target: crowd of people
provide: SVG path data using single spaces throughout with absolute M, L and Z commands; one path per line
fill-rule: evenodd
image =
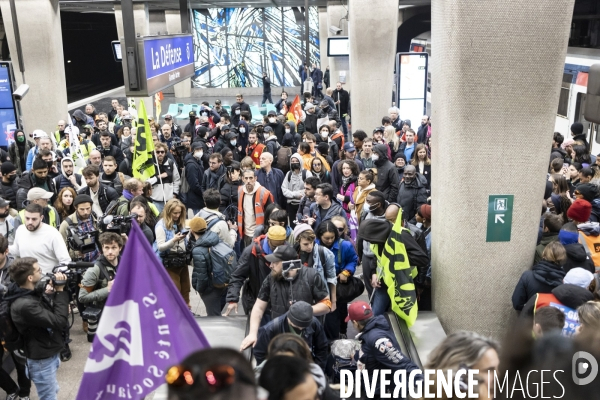
M 169 389 L 177 399 L 198 398 L 205 387 L 190 388 L 184 371 L 210 367 L 207 358 L 229 365 L 235 372 L 235 383 L 222 386 L 227 398 L 334 399 L 341 369 L 416 370 L 417 366 L 405 356 L 385 316 L 392 306 L 386 265 L 392 250 L 409 266 L 419 310 L 431 310 L 431 119 L 425 115 L 414 130 L 410 120 L 401 120 L 399 108 L 391 107 L 369 134 L 361 129 L 348 130 L 350 96 L 339 81 L 335 86 L 302 94 L 302 114 L 298 120 L 287 113 L 292 103 L 284 91 L 274 111 L 257 120 L 240 93 L 228 112 L 219 99 L 189 113 L 189 123 L 179 125 L 171 114 L 149 121 L 154 148 L 154 176 L 141 180 L 133 167 L 139 121 L 132 118 L 135 111 L 113 100 L 112 109 L 101 113 L 90 104 L 74 113 L 71 121 L 58 120 L 56 132 L 17 130 L 0 167 L 0 289 L 11 310 L 0 318 L 9 317 L 20 335 L 21 345 L 4 338 L 17 367 L 18 384 L 0 370 L 0 386 L 11 399 L 27 399 L 32 380 L 41 399 L 55 399 L 58 388 L 56 372 L 60 363 L 70 359 L 68 314 L 79 311 L 88 340 L 92 342 L 104 305 L 118 274 L 119 259 L 132 223 L 138 225 L 192 313 L 190 292 L 199 293 L 208 317 L 237 314 L 239 302 L 249 318 L 249 330 L 239 349 L 252 348 L 257 365 L 254 370 L 238 351 L 215 349 L 194 353 L 169 373 Z M 593 333 L 600 324 L 596 269 L 600 264 L 594 241 L 600 234 L 600 162 L 591 154 L 580 122 L 571 127 L 573 139 L 565 142 L 561 134 L 555 133 L 534 264 L 518 281 L 511 301 L 536 338 L 551 337 L 555 329 L 567 339 Z M 431 355 L 427 365 L 433 368 L 474 368 L 498 370 L 500 345 L 473 332 L 452 333 Z M 76 261 L 89 263 L 74 288 L 55 267 Z M 403 245 L 384 251 L 385 244 L 391 236 Z M 78 137 L 80 151 L 71 155 L 73 137 Z M 358 340 L 348 338 L 349 327 L 359 333 Z M 490 384 L 481 377 L 480 394 Z M 391 233 L 399 221 L 400 235 Z M 322 72 L 311 80 L 323 82 Z

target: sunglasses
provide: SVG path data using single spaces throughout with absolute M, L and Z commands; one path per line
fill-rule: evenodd
M 217 365 L 211 366 L 203 370 L 195 366 L 191 367 L 181 365 L 177 365 L 168 369 L 165 377 L 167 384 L 171 387 L 178 388 L 191 387 L 197 385 L 213 393 L 220 391 L 231 386 L 238 381 L 254 386 L 254 381 L 242 373 L 236 368 L 229 365 Z
M 165 154 L 165 151 L 156 151 L 157 154 Z
M 337 229 L 339 233 L 343 233 L 345 229 L 346 228 L 337 228 Z

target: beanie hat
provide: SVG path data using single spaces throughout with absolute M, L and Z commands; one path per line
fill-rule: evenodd
M 207 228 L 207 224 L 205 220 L 203 218 L 199 217 L 193 217 L 189 222 L 189 227 L 192 232 L 198 232 L 205 231 Z
M 421 216 L 425 219 L 429 221 L 431 221 L 431 206 L 427 204 L 422 204 L 419 211 Z
M 579 243 L 578 242 L 579 236 L 579 232 L 572 232 L 562 229 L 559 231 L 558 238 L 559 242 L 564 246 L 571 244 Z
M 16 170 L 16 168 L 13 163 L 9 162 L 11 161 L 7 161 L 1 164 L 0 170 L 2 174 L 3 175 L 7 175 Z
M 73 206 L 76 207 L 80 204 L 84 203 L 88 203 L 93 204 L 93 199 L 88 195 L 82 194 L 80 194 L 76 196 L 73 202 Z
M 290 306 L 287 316 L 289 320 L 294 326 L 302 329 L 307 328 L 311 324 L 313 316 L 313 310 L 311 306 L 306 302 L 302 301 L 298 301 Z
M 579 122 L 576 122 L 572 124 L 570 128 L 571 132 L 577 135 L 577 134 L 581 134 L 583 131 L 583 124 Z
M 598 188 L 597 186 L 590 183 L 585 183 L 577 185 L 575 189 L 583 196 L 584 200 L 585 200 L 591 203 L 597 196 L 598 198 Z
M 267 235 L 267 238 L 273 240 L 282 241 L 286 240 L 287 236 L 286 234 L 286 230 L 284 227 L 277 225 L 278 226 L 273 226 L 269 228 Z
M 587 201 L 583 199 L 577 199 L 570 207 L 567 212 L 568 218 L 573 220 L 577 222 L 588 222 L 590 217 L 592 208 L 591 204 Z
M 590 283 L 594 279 L 594 275 L 590 272 L 580 267 L 572 268 L 565 276 L 562 283 L 575 285 L 587 289 Z
M 305 231 L 313 231 L 312 227 L 308 224 L 304 223 L 299 223 L 301 224 L 297 224 L 293 231 L 293 236 L 294 238 L 298 238 L 301 233 Z

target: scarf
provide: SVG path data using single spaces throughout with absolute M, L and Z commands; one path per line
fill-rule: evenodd
M 353 182 L 354 182 L 357 180 L 356 176 L 352 175 L 351 175 L 347 177 L 346 176 L 342 176 L 342 186 L 345 187 L 346 187 Z
M 132 200 L 134 196 L 131 192 L 126 189 L 124 189 L 123 192 L 123 196 L 129 201 L 131 201 Z

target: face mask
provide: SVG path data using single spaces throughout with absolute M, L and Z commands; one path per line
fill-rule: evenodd
M 236 140 L 231 140 L 230 143 L 231 145 L 235 146 L 237 142 Z
M 286 129 L 285 132 L 286 133 L 290 133 L 290 129 Z
M 269 123 L 275 123 L 276 122 L 276 118 L 269 118 Z
M 246 129 L 245 131 L 245 128 L 241 127 L 240 129 L 239 127 L 239 132 L 241 133 L 245 133 Z
M 25 137 L 23 136 L 17 136 L 17 141 L 19 142 L 23 142 L 25 141 Z
M 294 170 L 300 170 L 300 164 L 298 163 L 292 163 L 291 165 L 291 169 Z
M 16 175 L 11 175 L 13 176 L 8 176 L 9 181 L 11 181 L 11 182 L 15 180 L 17 177 Z
M 320 135 L 322 138 L 326 138 L 328 137 L 328 133 L 326 132 L 321 132 Z
M 371 211 L 369 203 L 365 202 L 363 206 L 363 211 L 368 212 L 370 212 Z
M 195 158 L 200 159 L 201 159 L 203 155 L 203 151 L 198 151 L 200 152 L 195 152 L 194 155 Z
M 379 156 L 377 154 L 373 154 L 372 156 L 372 160 L 375 162 L 379 160 Z

